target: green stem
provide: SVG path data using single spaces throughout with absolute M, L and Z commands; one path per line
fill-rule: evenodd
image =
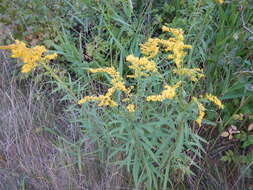
M 170 156 L 167 162 L 166 170 L 165 175 L 165 177 L 163 185 L 163 190 L 166 190 L 167 189 L 167 185 L 168 181 L 167 179 L 169 175 L 169 171 L 172 159 L 174 159 L 177 152 L 181 152 L 180 150 L 182 146 L 183 142 L 184 130 L 184 123 L 182 119 L 179 124 L 178 132 L 175 144 L 173 145 L 175 146 L 173 151 Z
M 49 72 L 51 77 L 52 77 L 63 86 L 64 89 L 71 95 L 75 102 L 79 101 L 78 100 L 76 97 L 75 93 L 71 90 L 63 80 L 53 71 L 53 69 L 44 62 L 42 62 L 43 67 Z

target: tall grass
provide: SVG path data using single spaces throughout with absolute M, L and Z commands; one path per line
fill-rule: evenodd
M 1 96 L 0 105 L 0 138 L 0 189 L 26 190 L 45 189 L 53 189 L 57 190 L 68 189 L 89 189 L 99 190 L 116 188 L 118 186 L 122 187 L 127 186 L 125 176 L 122 171 L 115 167 L 101 163 L 94 155 L 95 147 L 91 140 L 85 136 L 79 126 L 70 123 L 68 118 L 74 119 L 76 114 L 71 112 L 65 113 L 63 105 L 59 103 L 60 93 L 50 97 L 45 97 L 45 89 L 49 90 L 52 86 L 47 84 L 42 93 L 41 88 L 35 82 L 20 80 L 11 74 L 15 67 L 13 60 L 9 59 L 7 54 L 0 52 L 1 63 L 0 84 L 0 92 Z

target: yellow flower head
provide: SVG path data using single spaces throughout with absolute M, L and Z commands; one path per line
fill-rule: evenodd
M 55 53 L 51 54 L 47 55 L 46 54 L 45 59 L 50 60 L 51 60 L 55 59 L 58 55 Z
M 172 37 L 167 40 L 160 39 L 159 42 L 159 43 L 165 47 L 165 51 L 172 53 L 168 56 L 168 59 L 173 59 L 177 67 L 178 68 L 182 68 L 183 57 L 184 58 L 186 54 L 187 53 L 183 51 L 186 49 L 191 49 L 192 47 L 193 46 L 184 44 L 184 35 L 183 30 L 179 29 L 171 28 L 164 26 L 162 28 L 163 31 L 172 33 L 175 36 L 173 37 Z
M 205 108 L 203 104 L 199 102 L 197 98 L 195 97 L 192 98 L 192 99 L 195 103 L 196 101 L 196 103 L 198 107 L 199 114 L 196 120 L 196 121 L 200 127 L 202 124 L 202 122 L 205 115 Z
M 166 85 L 163 87 L 166 89 L 162 91 L 161 94 L 157 95 L 152 95 L 147 97 L 146 100 L 149 101 L 162 101 L 166 99 L 173 99 L 176 94 L 176 89 L 181 85 L 181 81 L 176 84 L 177 85 L 172 86 Z
M 128 94 L 129 92 L 129 91 L 126 87 L 122 77 L 121 78 L 119 71 L 118 73 L 114 67 L 106 67 L 108 68 L 103 68 L 89 69 L 89 71 L 93 73 L 104 72 L 108 74 L 112 77 L 112 80 L 111 81 L 114 88 L 118 90 L 122 91 Z
M 215 96 L 210 94 L 206 94 L 205 98 L 206 96 L 206 100 L 207 99 L 212 102 L 216 105 L 219 107 L 217 108 L 223 109 L 224 107 L 224 106 L 219 99 Z
M 175 37 L 177 39 L 181 41 L 185 40 L 184 39 L 184 33 L 182 29 L 171 28 L 164 26 L 162 28 L 163 33 L 164 32 L 168 32 L 172 33 Z
M 37 67 L 37 64 L 33 62 L 29 63 L 28 65 L 28 63 L 23 65 L 21 69 L 22 74 L 23 73 L 27 73 L 31 71 L 32 70 Z
M 135 105 L 133 104 L 129 104 L 127 107 L 128 111 L 131 112 L 135 112 Z
M 159 44 L 159 39 L 155 39 L 151 38 L 149 39 L 148 40 L 148 41 L 143 44 L 140 44 L 142 55 L 143 53 L 146 57 L 147 55 L 147 58 L 153 58 L 159 53 L 159 49 L 158 42 Z
M 224 2 L 224 0 L 216 0 L 216 2 L 220 3 L 218 4 L 223 4 Z
M 132 64 L 128 67 L 132 69 L 133 69 L 135 73 L 130 77 L 134 78 L 142 76 L 149 76 L 148 72 L 149 73 L 153 73 L 158 72 L 156 63 L 153 61 L 147 60 L 149 59 L 145 57 L 141 58 L 135 57 L 134 55 L 131 55 L 127 56 L 126 60 Z
M 91 96 L 87 96 L 80 100 L 79 101 L 78 103 L 81 104 L 91 101 L 97 101 L 101 102 L 97 105 L 100 106 L 108 106 L 113 107 L 118 106 L 117 102 L 115 102 L 112 98 L 113 95 L 116 90 L 119 90 L 125 92 L 129 97 L 131 89 L 127 89 L 124 82 L 122 77 L 121 77 L 119 72 L 116 71 L 114 67 L 106 67 L 108 68 L 103 68 L 89 69 L 89 71 L 93 73 L 104 72 L 108 74 L 112 77 L 111 84 L 112 82 L 112 87 L 108 89 L 107 93 L 105 95 L 101 95 L 97 97 Z
M 196 82 L 201 78 L 205 76 L 203 73 L 203 70 L 199 68 L 190 69 L 186 68 L 178 68 L 180 69 L 175 69 L 174 68 L 173 73 L 180 75 L 183 75 L 190 78 L 191 81 Z
M 12 58 L 19 58 L 22 62 L 26 63 L 22 66 L 21 72 L 23 73 L 26 73 L 38 66 L 39 62 L 49 60 L 55 59 L 57 55 L 58 54 L 50 54 L 43 57 L 43 54 L 48 51 L 44 46 L 36 46 L 31 48 L 27 48 L 25 43 L 18 40 L 16 40 L 15 43 L 7 46 L 0 46 L 0 49 L 10 49 L 12 53 Z
M 115 91 L 115 89 L 114 88 L 110 88 L 105 95 L 101 95 L 97 97 L 91 96 L 85 96 L 83 99 L 79 100 L 78 104 L 83 104 L 90 101 L 98 101 L 101 102 L 97 105 L 103 107 L 107 106 L 114 107 L 119 105 L 113 100 L 112 101 L 112 96 Z

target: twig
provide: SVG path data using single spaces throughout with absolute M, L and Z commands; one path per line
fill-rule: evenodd
M 241 14 L 240 15 L 242 23 L 243 28 L 252 35 L 253 35 L 253 31 L 250 30 L 247 26 L 244 19 L 244 9 L 243 5 L 240 5 L 240 12 Z

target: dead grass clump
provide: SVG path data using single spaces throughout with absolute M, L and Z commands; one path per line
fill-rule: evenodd
M 122 187 L 127 185 L 127 178 L 123 171 L 115 167 L 100 163 L 96 157 L 89 153 L 94 152 L 94 146 L 83 134 L 78 126 L 68 123 L 66 117 L 75 117 L 75 115 L 67 116 L 62 112 L 55 111 L 55 104 L 54 97 L 49 98 L 40 96 L 36 99 L 35 94 L 38 94 L 36 85 L 30 82 L 24 84 L 19 82 L 12 77 L 13 67 L 10 60 L 8 60 L 3 52 L 0 52 L 0 135 L 0 189 L 7 189 L 18 190 L 22 189 L 29 190 L 59 190 L 80 189 L 95 190 L 130 189 Z

